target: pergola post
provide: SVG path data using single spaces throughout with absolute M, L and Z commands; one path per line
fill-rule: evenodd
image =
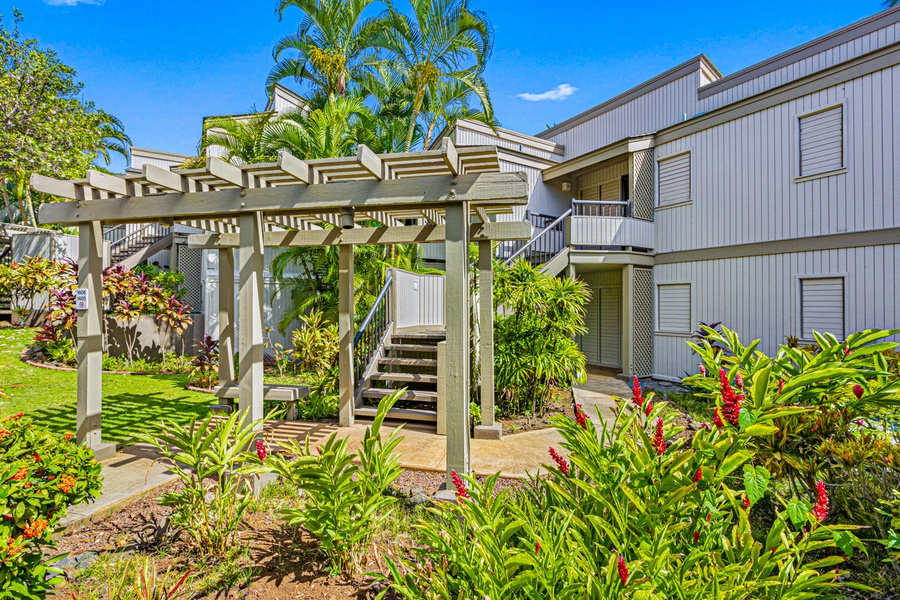
M 494 342 L 493 277 L 493 266 L 492 245 L 491 241 L 480 241 L 478 246 L 479 292 L 480 358 L 480 386 L 481 424 L 475 427 L 474 435 L 475 439 L 500 439 L 502 435 L 502 425 L 495 420 L 494 352 Z
M 446 274 L 444 290 L 444 318 L 446 333 L 446 440 L 447 486 L 450 487 L 451 471 L 463 474 L 470 474 L 469 403 L 469 373 L 470 347 L 468 267 L 469 259 L 469 229 L 468 206 L 465 202 L 447 204 L 445 213 L 446 229 Z
M 339 383 L 340 393 L 339 426 L 350 426 L 354 424 L 355 390 L 353 352 L 354 325 L 355 321 L 354 290 L 354 247 L 350 245 L 340 245 L 339 250 L 339 315 L 338 319 L 339 335 Z
M 624 375 L 629 376 L 635 374 L 634 359 L 634 265 L 627 265 L 623 268 L 622 277 L 622 352 L 621 367 Z
M 231 385 L 235 382 L 234 353 L 234 291 L 234 250 L 230 248 L 218 250 L 218 268 L 219 272 L 218 291 L 218 323 L 217 330 L 219 345 L 219 353 L 218 376 L 220 386 Z
M 239 220 L 240 231 L 239 282 L 239 410 L 244 411 L 247 421 L 256 421 L 263 417 L 264 346 L 263 337 L 263 292 L 264 278 L 263 218 L 260 212 L 241 213 Z
M 102 223 L 96 220 L 79 226 L 79 254 L 78 287 L 87 292 L 85 309 L 77 312 L 77 363 L 78 375 L 77 392 L 76 441 L 93 449 L 97 459 L 102 460 L 114 456 L 116 451 L 115 444 L 102 444 L 102 372 L 103 326 L 102 286 L 103 252 Z

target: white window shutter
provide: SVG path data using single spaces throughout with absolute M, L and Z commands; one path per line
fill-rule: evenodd
M 658 179 L 659 185 L 659 206 L 665 206 L 691 200 L 691 164 L 690 153 L 685 153 L 659 161 L 659 175 Z
M 842 340 L 844 333 L 844 280 L 841 276 L 831 278 L 810 278 L 801 280 L 801 338 L 807 340 L 814 339 L 813 331 L 821 333 L 830 333 Z
M 691 308 L 691 284 L 660 284 L 658 288 L 658 330 L 663 332 L 678 333 L 691 333 L 692 329 Z
M 843 146 L 843 106 L 840 105 L 811 115 L 800 117 L 800 176 L 807 176 L 839 169 L 844 167 Z

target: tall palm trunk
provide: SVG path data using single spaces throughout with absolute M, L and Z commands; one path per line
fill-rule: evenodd
M 437 118 L 431 122 L 428 128 L 426 137 L 424 143 L 424 149 L 428 149 L 437 123 Z
M 8 193 L 7 184 L 7 180 L 4 176 L 0 180 L 0 188 L 2 188 L 2 194 L 5 206 L 7 221 L 12 224 L 13 221 L 13 215 Z
M 426 89 L 426 85 L 422 83 L 417 91 L 413 104 L 413 110 L 410 119 L 410 123 L 405 144 L 405 151 L 409 152 L 411 147 L 419 114 L 420 114 L 421 106 L 423 102 Z

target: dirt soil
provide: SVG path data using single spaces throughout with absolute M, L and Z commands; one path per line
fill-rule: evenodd
M 563 415 L 574 419 L 573 396 L 571 390 L 555 390 L 552 401 L 548 404 L 544 415 L 539 417 L 524 415 L 506 418 L 499 417 L 498 421 L 503 425 L 503 436 L 545 429 L 552 427 L 551 418 L 555 415 Z

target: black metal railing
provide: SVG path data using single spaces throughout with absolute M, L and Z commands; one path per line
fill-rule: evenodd
M 105 233 L 104 238 L 108 235 L 112 238 L 119 237 L 114 240 L 110 239 L 111 243 L 110 249 L 111 261 L 115 263 L 122 261 L 130 255 L 149 246 L 170 233 L 170 228 L 164 226 L 157 223 L 150 223 L 130 232 L 126 232 L 112 228 Z
M 500 245 L 500 251 L 507 255 L 497 256 L 508 265 L 520 258 L 528 261 L 533 265 L 543 264 L 549 261 L 566 247 L 566 227 L 567 219 L 572 213 L 571 209 L 561 215 L 546 223 L 529 241 L 513 243 L 508 246 Z
M 378 349 L 379 345 L 392 321 L 392 316 L 390 308 L 391 302 L 391 293 L 393 280 L 392 273 L 388 272 L 384 285 L 372 307 L 360 326 L 353 340 L 354 372 L 354 385 L 358 386 L 361 378 Z

